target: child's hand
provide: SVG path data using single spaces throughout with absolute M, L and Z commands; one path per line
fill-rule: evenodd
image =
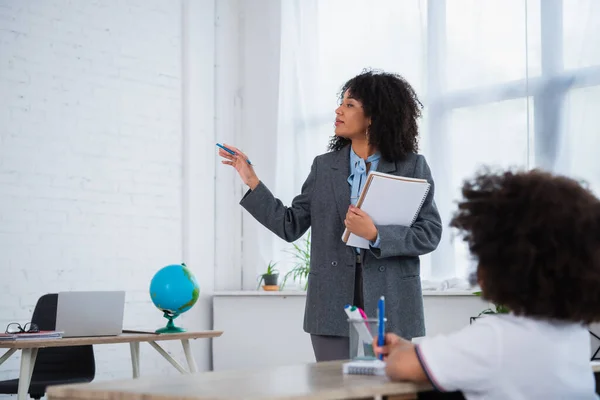
M 379 357 L 379 354 L 383 354 L 383 358 L 385 361 L 388 355 L 389 355 L 393 348 L 405 342 L 405 340 L 395 334 L 391 333 L 385 333 L 385 343 L 383 347 L 379 347 L 377 343 L 379 338 L 376 336 L 373 341 L 373 347 L 375 355 Z

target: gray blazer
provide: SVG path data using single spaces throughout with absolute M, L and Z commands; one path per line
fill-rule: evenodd
M 289 242 L 297 241 L 311 226 L 311 258 L 303 329 L 308 333 L 322 335 L 349 336 L 349 328 L 343 306 L 353 303 L 356 255 L 354 248 L 348 246 L 340 239 L 345 228 L 343 222 L 350 203 L 350 186 L 347 181 L 350 171 L 349 161 L 350 145 L 340 150 L 320 155 L 314 159 L 310 173 L 303 185 L 300 194 L 294 198 L 290 207 L 283 205 L 262 182 L 253 190 L 246 193 L 240 203 L 255 219 L 278 236 Z M 378 298 L 384 294 L 386 301 L 387 330 L 408 339 L 425 335 L 423 304 L 420 279 L 420 267 L 419 256 L 433 251 L 438 245 L 442 232 L 441 220 L 434 201 L 434 184 L 430 170 L 424 156 L 410 153 L 403 161 L 391 162 L 380 159 L 377 171 L 396 175 L 426 179 L 431 183 L 431 188 L 417 219 L 411 227 L 395 225 L 377 226 L 381 241 L 379 249 L 362 250 L 363 268 L 363 289 L 365 312 L 375 318 Z M 402 208 L 402 199 L 398 199 L 398 206 Z

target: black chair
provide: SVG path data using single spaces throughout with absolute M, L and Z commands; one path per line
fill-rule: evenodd
M 95 361 L 92 344 L 83 346 L 41 348 L 38 352 L 28 393 L 33 399 L 41 399 L 44 395 L 48 386 L 61 384 L 86 383 L 93 381 L 95 374 Z M 35 307 L 31 322 L 37 325 L 40 330 L 55 330 L 58 294 L 46 294 L 39 299 Z M 0 381 L 0 394 L 18 394 L 18 378 L 9 380 Z

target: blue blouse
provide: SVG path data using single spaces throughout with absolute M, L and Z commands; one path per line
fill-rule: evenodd
M 367 176 L 367 169 L 366 164 L 370 162 L 370 166 L 369 170 L 376 170 L 381 156 L 379 152 L 376 153 L 368 157 L 366 161 L 358 156 L 351 146 L 350 153 L 350 175 L 348 178 L 348 182 L 351 187 L 351 198 L 350 200 L 352 205 L 356 205 Z M 376 242 L 370 242 L 370 245 L 375 248 L 379 248 L 380 242 L 379 232 L 375 241 Z M 361 250 L 357 248 L 357 253 Z

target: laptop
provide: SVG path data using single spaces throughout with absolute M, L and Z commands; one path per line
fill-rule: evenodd
M 71 291 L 58 293 L 56 324 L 55 330 L 63 332 L 63 337 L 108 336 L 113 336 L 122 334 L 125 299 L 125 291 Z

